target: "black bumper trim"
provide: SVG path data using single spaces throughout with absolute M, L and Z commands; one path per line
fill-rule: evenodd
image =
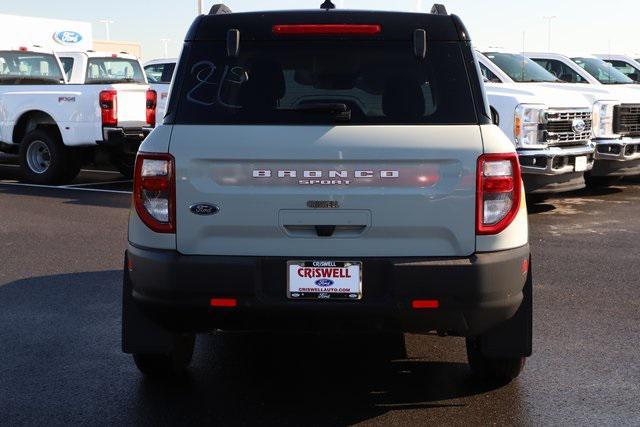
M 173 251 L 162 251 L 139 248 L 130 245 L 127 254 L 130 264 L 131 298 L 169 329 L 204 331 L 214 329 L 226 330 L 347 328 L 362 329 L 389 329 L 410 332 L 426 332 L 434 330 L 465 336 L 482 333 L 513 316 L 522 303 L 526 272 L 522 272 L 523 261 L 529 260 L 529 246 L 493 253 L 480 253 L 464 258 L 363 258 L 363 301 L 293 301 L 286 298 L 286 258 L 206 256 L 186 256 Z M 212 297 L 237 297 L 238 307 L 231 309 L 210 309 L 209 302 Z M 415 299 L 438 299 L 441 307 L 434 310 L 413 310 L 410 303 Z

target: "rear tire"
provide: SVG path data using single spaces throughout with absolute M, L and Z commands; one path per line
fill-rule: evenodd
M 466 343 L 468 362 L 474 375 L 485 381 L 498 384 L 508 384 L 520 375 L 526 363 L 526 357 L 494 358 L 485 357 L 481 349 L 481 338 L 467 338 Z
M 76 151 L 64 145 L 57 133 L 51 130 L 37 129 L 25 135 L 20 145 L 20 164 L 24 179 L 28 182 L 44 185 L 53 185 L 70 183 L 79 173 L 81 165 L 80 159 Z
M 185 374 L 192 361 L 195 344 L 195 335 L 192 334 L 188 335 L 181 335 L 176 337 L 173 349 L 169 354 L 134 354 L 133 358 L 138 369 L 146 376 L 152 378 L 168 378 L 181 376 Z
M 117 169 L 124 177 L 128 179 L 132 179 L 134 175 L 135 163 L 135 155 L 120 154 L 120 155 L 115 156 L 113 161 Z

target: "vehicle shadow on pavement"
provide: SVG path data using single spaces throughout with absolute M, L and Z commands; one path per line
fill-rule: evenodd
M 394 354 L 371 337 L 338 336 L 334 337 L 240 334 L 200 335 L 192 369 L 182 381 L 154 381 L 143 378 L 134 365 L 130 356 L 121 353 L 120 334 L 121 271 L 107 271 L 31 278 L 0 286 L 0 378 L 0 418 L 10 424 L 70 424 L 83 423 L 152 425 L 193 424 L 349 424 L 367 420 L 394 410 L 456 408 L 465 405 L 455 399 L 484 393 L 493 389 L 474 382 L 465 363 L 419 359 L 389 360 Z
M 130 194 L 103 193 L 82 191 L 78 191 L 71 189 L 62 190 L 43 188 L 19 186 L 6 186 L 0 185 L 0 194 L 48 198 L 64 200 L 64 203 L 82 206 L 90 206 L 120 208 L 129 208 L 131 205 L 131 198 Z

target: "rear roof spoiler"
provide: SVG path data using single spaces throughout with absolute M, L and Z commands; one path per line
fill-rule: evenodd
M 233 12 L 230 8 L 223 4 L 216 4 L 211 7 L 211 8 L 209 12 L 209 15 L 216 15 L 229 14 Z
M 448 15 L 447 9 L 446 9 L 445 5 L 441 4 L 434 4 L 432 8 L 430 13 L 436 15 L 444 15 L 444 16 Z

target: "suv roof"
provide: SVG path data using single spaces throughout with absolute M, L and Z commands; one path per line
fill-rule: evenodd
M 427 40 L 440 41 L 469 41 L 468 33 L 461 20 L 455 15 L 378 11 L 346 10 L 334 10 L 304 10 L 260 12 L 231 13 L 212 15 L 201 15 L 194 22 L 186 36 L 186 41 L 199 41 L 226 40 L 228 30 L 239 30 L 242 40 L 270 40 L 282 38 L 273 33 L 273 25 L 316 24 L 374 24 L 382 26 L 382 32 L 369 39 L 400 40 L 411 40 L 414 34 L 406 28 L 427 29 Z

